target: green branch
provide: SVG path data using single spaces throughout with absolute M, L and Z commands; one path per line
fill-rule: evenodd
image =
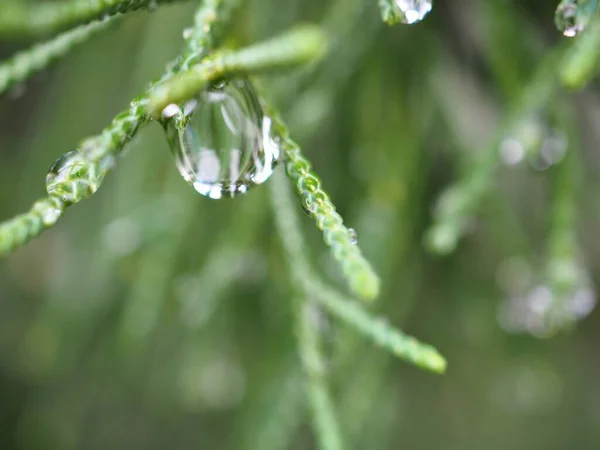
M 326 286 L 317 282 L 314 278 L 303 280 L 309 293 L 332 315 L 368 338 L 380 347 L 388 351 L 397 357 L 423 369 L 436 373 L 445 373 L 447 362 L 435 348 L 419 341 L 413 337 L 405 334 L 394 328 L 383 318 L 374 318 L 362 309 L 357 303 Z
M 37 3 L 31 4 L 23 2 L 15 2 L 4 5 L 0 9 L 0 36 L 4 35 L 13 37 L 17 35 L 43 34 L 50 33 L 105 17 L 134 11 L 143 8 L 151 9 L 163 3 L 171 3 L 179 0 L 73 0 L 65 1 Z
M 53 62 L 64 56 L 77 45 L 83 43 L 96 34 L 106 29 L 110 24 L 114 22 L 114 19 L 110 19 L 80 26 L 57 36 L 51 40 L 34 46 L 30 49 L 17 54 L 8 60 L 0 64 L 0 95 L 10 88 L 14 85 L 24 81 L 35 73 L 44 69 Z
M 153 88 L 150 93 L 148 109 L 148 114 L 155 118 L 159 118 L 164 108 L 168 105 L 173 103 L 177 104 L 191 97 L 210 83 L 221 78 L 240 74 L 248 75 L 297 66 L 318 58 L 323 53 L 326 46 L 326 39 L 319 27 L 312 25 L 296 26 L 293 30 L 279 36 L 258 44 L 235 51 L 221 52 L 211 57 Z
M 290 137 L 287 127 L 276 112 L 263 101 L 265 107 L 273 121 L 273 129 L 281 142 L 284 152 L 286 172 L 302 202 L 305 212 L 315 221 L 318 228 L 322 231 L 324 241 L 331 251 L 332 256 L 340 265 L 342 273 L 346 280 L 352 293 L 365 300 L 371 300 L 379 296 L 380 282 L 379 278 L 363 255 L 352 234 L 343 223 L 343 219 L 336 211 L 335 206 L 328 195 L 322 187 L 320 179 L 312 169 L 309 161 L 303 156 L 299 147 Z
M 446 368 L 446 362 L 436 349 L 398 331 L 381 319 L 373 318 L 356 303 L 320 282 L 318 277 L 311 271 L 307 258 L 304 252 L 305 245 L 299 229 L 298 218 L 292 206 L 290 187 L 285 181 L 282 173 L 278 169 L 273 175 L 271 185 L 273 208 L 275 212 L 276 224 L 286 255 L 291 274 L 296 285 L 303 290 L 307 298 L 319 303 L 331 314 L 380 346 L 398 357 L 427 370 L 438 373 L 444 372 Z
M 581 150 L 574 125 L 565 113 L 562 124 L 569 143 L 566 156 L 552 171 L 553 190 L 552 207 L 548 244 L 547 260 L 544 274 L 552 293 L 552 299 L 545 314 L 544 323 L 545 331 L 552 334 L 573 324 L 577 318 L 577 314 L 573 309 L 573 302 L 577 295 L 591 290 L 591 284 L 587 270 L 581 260 L 582 256 L 577 236 L 578 220 L 578 209 L 581 192 Z M 561 114 L 569 110 L 568 105 L 561 105 Z
M 117 115 L 109 126 L 98 135 L 84 140 L 76 150 L 67 154 L 59 159 L 63 169 L 59 177 L 53 177 L 47 187 L 49 196 L 35 204 L 33 208 L 27 213 L 0 224 L 0 257 L 4 256 L 16 248 L 23 245 L 40 234 L 46 229 L 54 225 L 66 207 L 86 198 L 97 190 L 107 172 L 111 169 L 116 157 L 136 133 L 139 127 L 150 119 L 146 114 L 147 93 L 133 100 L 128 109 Z M 203 54 L 206 50 L 205 45 L 214 41 L 222 23 L 228 20 L 231 10 L 238 0 L 205 0 L 195 17 L 195 30 L 192 34 L 194 41 L 188 40 L 187 47 L 182 56 L 174 60 L 168 67 L 163 79 L 168 79 L 181 67 Z M 59 208 L 60 214 L 49 214 L 54 220 L 42 220 L 39 203 L 50 208 Z M 71 158 L 71 166 L 64 166 L 69 163 L 66 159 L 67 155 Z
M 502 141 L 513 134 L 523 122 L 530 119 L 552 101 L 560 87 L 557 68 L 560 66 L 565 54 L 565 47 L 558 47 L 546 56 L 539 65 L 531 80 L 522 89 L 522 93 L 515 104 L 505 116 L 487 147 L 481 152 L 465 170 L 460 179 L 445 190 L 440 197 L 434 211 L 434 222 L 425 237 L 427 247 L 433 252 L 441 254 L 449 254 L 456 248 L 458 241 L 465 233 L 472 217 L 482 201 L 494 185 L 494 174 L 499 162 L 499 147 Z
M 326 378 L 326 363 L 322 354 L 318 321 L 319 310 L 313 302 L 303 301 L 297 313 L 299 325 L 298 338 L 303 369 L 308 379 L 307 391 L 309 404 L 312 412 L 313 424 L 319 443 L 319 448 L 325 450 L 340 450 L 344 448 L 333 401 Z
M 589 24 L 586 30 L 577 39 L 574 43 L 573 49 L 567 54 L 560 72 L 562 82 L 567 87 L 573 89 L 579 89 L 585 86 L 597 73 L 600 62 L 600 53 L 598 50 L 600 47 L 600 14 L 596 14 Z

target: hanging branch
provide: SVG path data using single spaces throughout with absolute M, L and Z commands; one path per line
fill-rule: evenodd
M 307 379 L 307 394 L 311 407 L 315 430 L 322 449 L 342 449 L 342 439 L 334 412 L 333 401 L 326 383 L 322 359 L 319 349 L 319 337 L 314 322 L 307 313 L 319 311 L 309 311 L 318 304 L 334 316 L 395 355 L 421 367 L 441 374 L 446 368 L 446 361 L 435 349 L 399 332 L 379 319 L 373 318 L 354 302 L 324 285 L 312 271 L 305 253 L 305 244 L 299 228 L 298 218 L 293 206 L 292 192 L 281 170 L 276 170 L 270 183 L 272 203 L 278 232 L 282 242 L 290 275 L 294 285 L 304 301 L 298 313 L 300 322 L 299 345 L 304 368 Z
M 543 59 L 529 83 L 523 87 L 521 95 L 506 115 L 486 148 L 473 161 L 466 169 L 462 176 L 442 193 L 434 211 L 434 223 L 426 234 L 426 244 L 431 251 L 441 254 L 451 253 L 455 249 L 459 239 L 466 231 L 472 217 L 483 199 L 494 185 L 494 174 L 499 162 L 499 154 L 498 149 L 502 140 L 511 135 L 522 122 L 529 119 L 551 101 L 559 87 L 557 68 L 565 56 L 565 49 L 561 46 L 554 50 Z
M 121 13 L 127 13 L 144 8 L 151 10 L 161 4 L 174 2 L 179 0 L 66 0 L 54 2 L 41 2 L 32 4 L 23 2 L 10 2 L 0 8 L 0 36 L 6 35 L 12 38 L 20 35 L 43 34 L 53 33 L 71 27 Z
M 560 71 L 561 80 L 566 87 L 573 89 L 580 89 L 587 85 L 596 74 L 600 63 L 600 52 L 597 51 L 600 46 L 600 14 L 596 14 L 589 24 L 585 31 L 575 40 L 573 51 L 566 56 L 562 67 Z
M 0 64 L 0 95 L 16 84 L 24 81 L 36 73 L 46 68 L 52 63 L 69 53 L 74 47 L 85 42 L 93 36 L 104 30 L 115 21 L 116 18 L 110 18 L 106 20 L 97 22 L 86 25 L 82 25 L 74 29 L 61 34 L 51 40 L 34 46 L 30 49 L 17 54 L 8 60 Z
M 381 319 L 374 318 L 366 312 L 355 302 L 322 283 L 317 275 L 312 272 L 304 251 L 305 245 L 299 229 L 298 218 L 292 206 L 292 196 L 289 186 L 284 182 L 282 173 L 276 171 L 273 175 L 273 180 L 271 184 L 273 207 L 275 211 L 276 223 L 284 248 L 290 268 L 290 273 L 297 286 L 305 293 L 307 297 L 317 302 L 333 315 L 375 343 L 398 357 L 427 370 L 438 373 L 444 373 L 446 366 L 446 362 L 436 349 L 400 332 L 387 324 Z
M 320 449 L 333 450 L 342 450 L 344 447 L 334 404 L 327 381 L 326 370 L 326 363 L 321 348 L 321 339 L 318 326 L 318 316 L 319 312 L 315 304 L 309 301 L 301 301 L 297 311 L 299 351 L 303 369 L 306 377 L 308 402 L 312 413 L 313 425 Z
M 154 87 L 150 92 L 147 109 L 148 115 L 154 118 L 159 118 L 165 107 L 170 104 L 178 104 L 191 97 L 209 84 L 221 78 L 240 74 L 249 75 L 288 68 L 304 64 L 309 61 L 317 59 L 323 54 L 326 44 L 325 38 L 319 27 L 314 25 L 304 25 L 296 27 L 290 31 L 268 41 L 235 51 L 219 52 L 187 70 L 179 73 L 171 79 Z
M 58 160 L 47 180 L 47 190 L 50 197 L 40 202 L 45 207 L 52 207 L 53 214 L 46 214 L 49 220 L 41 220 L 39 205 L 28 213 L 0 225 L 0 257 L 6 254 L 37 236 L 46 229 L 54 225 L 66 207 L 83 200 L 95 192 L 101 184 L 105 176 L 114 166 L 115 160 L 127 142 L 132 139 L 140 125 L 148 122 L 152 118 L 146 113 L 154 109 L 157 103 L 154 97 L 156 90 L 152 87 L 149 92 L 133 100 L 129 109 L 116 116 L 110 126 L 99 135 L 84 140 L 77 150 L 68 153 Z M 266 43 L 242 49 L 238 52 L 229 52 L 224 59 L 230 62 L 221 66 L 217 57 L 215 70 L 209 71 L 216 78 L 241 72 L 250 73 L 301 64 L 317 56 L 323 46 L 324 38 L 315 27 L 306 26 L 282 36 L 282 43 L 280 47 L 276 38 Z M 228 3 L 217 0 L 207 1 L 207 3 L 196 17 L 206 22 L 197 24 L 204 29 L 207 37 L 214 30 L 218 29 L 219 22 L 217 9 L 223 8 L 228 11 Z M 186 63 L 195 59 L 195 52 L 186 52 L 188 56 L 172 65 L 169 74 L 165 76 L 167 86 L 175 86 L 168 81 L 179 68 L 185 70 Z M 291 41 L 305 43 L 297 48 L 297 53 L 290 45 Z M 159 95 L 159 102 L 171 103 L 169 98 Z M 264 51 L 273 48 L 274 54 L 270 57 Z M 158 92 L 164 92 L 164 85 L 158 84 Z M 184 80 L 194 70 L 184 72 Z M 285 59 L 283 64 L 278 58 L 282 58 L 285 51 Z

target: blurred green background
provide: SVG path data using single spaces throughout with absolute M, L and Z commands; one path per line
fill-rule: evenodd
M 441 0 L 422 24 L 389 28 L 381 24 L 376 0 L 248 0 L 235 17 L 225 44 L 244 44 L 271 36 L 299 21 L 322 22 L 334 35 L 334 52 L 315 70 L 263 78 L 263 87 L 275 100 L 347 223 L 357 231 L 361 248 L 383 279 L 383 294 L 373 309 L 389 318 L 391 323 L 437 347 L 449 360 L 448 374 L 435 377 L 395 359 L 325 316 L 320 318 L 327 347 L 331 383 L 348 449 L 526 449 L 597 449 L 600 445 L 600 320 L 597 312 L 550 340 L 536 337 L 527 319 L 526 303 L 513 291 L 534 289 L 546 258 L 553 197 L 553 168 L 536 171 L 528 161 L 500 166 L 466 236 L 452 255 L 441 257 L 427 253 L 422 241 L 437 197 L 485 147 L 506 108 L 518 97 L 542 57 L 563 38 L 554 27 L 555 1 Z M 161 125 L 151 123 L 138 133 L 114 172 L 92 198 L 71 209 L 56 227 L 0 262 L 0 449 L 314 449 L 296 353 L 291 302 L 293 296 L 265 184 L 234 200 L 213 201 L 200 196 L 178 176 Z M 128 15 L 120 25 L 77 49 L 68 58 L 0 98 L 0 220 L 25 211 L 44 191 L 44 175 L 54 160 L 85 137 L 99 132 L 178 52 L 196 4 L 188 2 Z M 600 97 L 594 84 L 581 93 L 558 98 L 551 106 L 570 105 L 564 112 L 576 124 L 578 173 L 581 190 L 570 200 L 576 210 L 581 257 L 594 285 L 600 275 L 598 126 Z M 311 219 L 301 217 L 313 264 L 324 277 L 343 283 Z M 27 41 L 0 41 L 2 59 L 29 45 Z M 592 292 L 586 292 L 589 309 L 594 301 Z

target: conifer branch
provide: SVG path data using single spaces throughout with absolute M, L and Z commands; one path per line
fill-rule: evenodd
M 115 20 L 113 18 L 80 26 L 63 33 L 48 41 L 35 45 L 30 49 L 19 53 L 8 60 L 0 64 L 0 95 L 16 84 L 24 81 L 36 73 L 44 69 L 57 60 L 64 56 L 76 46 L 85 42 L 90 38 L 100 32 L 106 29 Z
M 572 48 L 565 56 L 560 73 L 562 83 L 567 87 L 571 89 L 580 89 L 590 82 L 593 77 L 597 74 L 600 63 L 600 53 L 598 50 L 600 47 L 600 12 L 594 15 L 586 29 L 575 41 Z
M 434 212 L 434 223 L 427 232 L 425 237 L 427 247 L 433 252 L 441 254 L 451 253 L 455 249 L 459 239 L 466 231 L 472 217 L 483 199 L 494 185 L 494 174 L 499 162 L 499 147 L 503 139 L 510 136 L 521 124 L 545 108 L 559 89 L 558 68 L 565 54 L 565 46 L 559 46 L 546 56 L 540 64 L 532 78 L 522 90 L 519 98 L 503 119 L 487 147 L 472 161 L 460 178 L 443 192 L 437 202 Z
M 567 122 L 566 117 L 563 121 L 569 141 L 565 158 L 553 168 L 552 184 L 553 189 L 552 206 L 548 244 L 547 260 L 544 275 L 552 293 L 552 300 L 544 317 L 547 333 L 553 333 L 563 328 L 567 328 L 576 320 L 576 313 L 573 309 L 573 303 L 577 295 L 586 295 L 590 285 L 589 275 L 582 262 L 582 256 L 577 236 L 578 211 L 581 182 L 581 167 L 580 148 L 573 125 Z M 563 107 L 568 110 L 568 104 Z
M 304 249 L 303 239 L 299 229 L 298 218 L 291 204 L 291 192 L 289 187 L 284 181 L 282 175 L 278 169 L 273 175 L 273 180 L 271 184 L 273 207 L 275 211 L 276 223 L 287 258 L 291 274 L 297 286 L 303 290 L 307 297 L 323 306 L 328 312 L 370 339 L 376 344 L 400 358 L 427 370 L 439 373 L 445 372 L 446 362 L 436 349 L 398 331 L 381 319 L 373 318 L 356 303 L 323 284 L 311 270 Z
M 374 300 L 379 294 L 380 282 L 379 278 L 363 255 L 359 247 L 354 241 L 351 233 L 343 223 L 343 219 L 336 211 L 335 206 L 326 192 L 322 188 L 320 179 L 313 170 L 309 161 L 303 156 L 299 147 L 289 136 L 289 131 L 276 112 L 272 108 L 265 104 L 273 123 L 273 127 L 281 143 L 284 152 L 286 173 L 300 198 L 305 212 L 315 221 L 318 228 L 322 231 L 325 244 L 330 248 L 332 256 L 338 263 L 352 293 L 365 300 Z
M 0 224 L 0 258 L 39 235 L 46 229 L 52 227 L 63 213 L 65 208 L 86 198 L 97 190 L 123 148 L 133 137 L 141 125 L 150 120 L 146 113 L 147 93 L 134 99 L 128 109 L 117 115 L 109 126 L 98 135 L 84 140 L 77 149 L 64 155 L 78 161 L 54 181 L 52 185 L 47 187 L 48 197 L 36 203 L 29 212 Z M 207 51 L 206 44 L 214 42 L 221 28 L 221 24 L 228 20 L 232 8 L 237 4 L 238 0 L 205 0 L 196 14 L 193 34 L 194 42 L 189 41 L 181 57 L 176 58 L 168 67 L 163 79 L 168 79 L 182 67 L 198 58 Z M 55 208 L 59 210 L 59 214 L 50 214 L 51 220 L 41 220 L 39 203 L 46 206 L 43 210 Z
M 423 343 L 411 336 L 405 334 L 394 328 L 384 318 L 375 318 L 371 316 L 355 302 L 332 289 L 318 282 L 314 279 L 304 280 L 308 290 L 315 299 L 331 314 L 369 339 L 374 343 L 397 357 L 423 369 L 436 373 L 444 373 L 447 365 L 446 361 L 434 347 Z
M 121 13 L 127 13 L 144 8 L 151 10 L 160 4 L 176 2 L 180 0 L 60 0 L 56 2 L 37 2 L 32 4 L 24 2 L 10 2 L 0 8 L 0 36 L 5 35 L 11 36 L 54 33 L 71 27 Z
M 323 53 L 326 45 L 326 39 L 319 27 L 312 25 L 305 25 L 296 27 L 290 31 L 264 42 L 235 51 L 221 52 L 206 59 L 201 63 L 154 87 L 150 92 L 148 110 L 148 115 L 158 119 L 165 107 L 170 104 L 178 104 L 194 95 L 210 83 L 226 76 L 234 76 L 239 74 L 248 75 L 297 66 L 316 59 Z
M 318 311 L 316 305 L 309 301 L 302 301 L 299 307 L 298 316 L 299 325 L 298 338 L 303 369 L 307 377 L 307 390 L 308 400 L 312 413 L 313 425 L 320 449 L 325 450 L 340 450 L 344 448 L 334 404 L 326 378 L 326 363 L 322 354 L 317 319 Z

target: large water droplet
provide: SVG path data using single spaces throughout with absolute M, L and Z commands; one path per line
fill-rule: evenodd
M 66 203 L 70 204 L 79 202 L 95 192 L 102 180 L 103 175 L 97 162 L 88 158 L 83 154 L 77 151 L 70 151 L 57 159 L 48 172 L 46 179 L 46 189 L 48 194 L 59 198 Z
M 398 10 L 402 23 L 409 24 L 413 24 L 422 20 L 432 9 L 432 0 L 394 0 L 394 3 Z
M 565 0 L 560 3 L 557 8 L 555 14 L 555 24 L 559 31 L 561 31 L 564 36 L 569 37 L 573 37 L 585 29 L 586 22 L 584 16 L 579 9 L 579 0 Z
M 202 92 L 195 98 L 180 106 L 168 105 L 163 112 L 163 123 L 179 170 L 184 179 L 194 187 L 200 194 L 216 199 L 226 196 L 233 197 L 246 192 L 249 188 L 262 183 L 269 178 L 280 155 L 280 146 L 278 140 L 273 137 L 271 119 L 265 115 L 251 85 L 244 79 L 235 79 L 214 85 Z

